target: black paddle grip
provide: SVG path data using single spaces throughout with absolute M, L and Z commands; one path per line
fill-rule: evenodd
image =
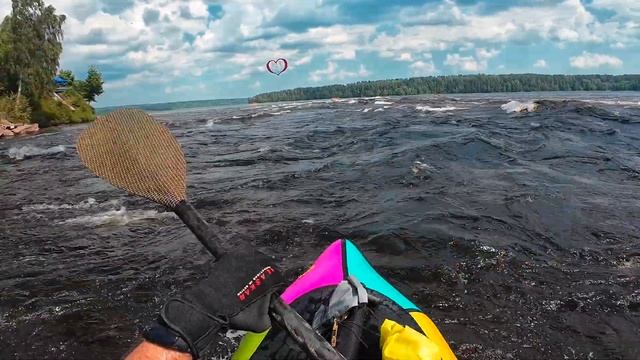
M 222 253 L 217 243 L 220 239 L 208 223 L 201 217 L 199 213 L 191 204 L 186 201 L 181 201 L 173 210 L 211 254 L 217 259 Z

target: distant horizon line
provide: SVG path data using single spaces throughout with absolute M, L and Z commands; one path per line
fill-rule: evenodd
M 482 73 L 472 74 L 458 74 L 440 75 L 418 76 L 399 78 L 392 78 L 372 80 L 363 80 L 346 83 L 337 83 L 325 85 L 307 86 L 301 86 L 288 89 L 262 92 L 251 96 L 232 98 L 198 99 L 200 100 L 183 100 L 164 102 L 143 103 L 137 104 L 112 105 L 97 107 L 94 109 L 99 110 L 118 108 L 152 106 L 186 103 L 217 101 L 231 101 L 244 100 L 248 100 L 262 94 L 297 89 L 323 87 L 327 86 L 346 85 L 354 84 L 362 82 L 374 82 L 396 80 L 406 80 L 418 78 L 445 77 L 472 76 L 484 75 L 487 76 L 529 75 L 550 76 L 636 76 L 640 75 L 640 73 L 635 74 L 631 73 L 627 74 L 612 74 L 602 73 L 580 74 L 562 74 L 560 73 L 552 74 L 532 73 L 526 72 L 523 73 L 489 74 Z M 555 92 L 553 91 L 538 91 L 541 92 Z M 535 91 L 521 91 L 524 92 L 537 92 Z M 590 92 L 598 92 L 596 90 Z

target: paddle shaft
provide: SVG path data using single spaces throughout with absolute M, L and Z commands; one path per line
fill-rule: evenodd
M 270 306 L 269 311 L 271 319 L 288 332 L 289 334 L 311 358 L 318 360 L 344 360 L 343 356 L 315 331 L 310 326 L 301 316 L 290 307 L 282 301 L 281 297 L 273 297 Z M 223 253 L 218 245 L 219 238 L 210 225 L 201 217 L 199 213 L 191 204 L 186 201 L 181 201 L 173 210 L 211 254 L 217 259 Z

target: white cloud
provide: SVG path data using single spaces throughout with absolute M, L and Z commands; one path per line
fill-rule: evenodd
M 458 68 L 463 71 L 470 72 L 476 72 L 484 70 L 486 67 L 486 63 L 482 63 L 478 61 L 472 56 L 462 56 L 457 53 L 453 54 L 447 54 L 444 64 L 447 65 Z
M 445 25 L 464 24 L 467 20 L 467 18 L 461 9 L 454 0 L 445 0 L 436 6 L 428 3 L 420 7 L 410 7 L 401 10 L 399 14 L 400 22 L 407 25 L 416 24 Z
M 575 68 L 583 69 L 587 69 L 598 68 L 603 66 L 620 67 L 623 65 L 623 61 L 615 56 L 586 52 L 588 51 L 584 51 L 581 55 L 570 58 L 570 65 Z
M 257 81 L 251 85 L 250 88 L 254 90 L 256 90 L 260 88 L 261 86 L 261 82 L 259 81 Z
M 358 76 L 363 77 L 369 76 L 370 74 L 370 73 L 363 64 L 360 64 L 358 74 Z
M 640 38 L 640 27 L 637 22 L 602 22 L 587 10 L 581 0 L 565 0 L 559 3 L 544 2 L 523 6 L 513 6 L 495 13 L 476 13 L 474 7 L 458 8 L 462 13 L 464 21 L 448 24 L 427 23 L 401 27 L 396 35 L 382 34 L 376 37 L 370 44 L 370 50 L 378 52 L 382 56 L 398 58 L 403 52 L 413 53 L 420 51 L 448 50 L 458 48 L 460 52 L 469 51 L 478 44 L 501 44 L 513 41 L 530 43 L 540 41 L 550 41 L 558 43 L 599 43 L 610 40 L 623 41 L 627 40 L 637 43 Z M 407 13 L 416 14 L 419 8 L 415 8 Z
M 312 81 L 317 82 L 324 80 L 342 80 L 347 78 L 360 77 L 364 77 L 370 74 L 363 64 L 360 65 L 358 72 L 353 72 L 344 70 L 340 70 L 338 65 L 334 61 L 329 61 L 326 69 L 317 70 L 310 73 L 309 79 Z
M 244 80 L 248 79 L 251 75 L 265 71 L 266 71 L 264 67 L 262 66 L 248 66 L 243 68 L 238 72 L 232 73 L 231 75 L 227 77 L 227 80 L 231 80 L 235 81 L 240 80 Z
M 169 83 L 171 80 L 161 74 L 145 70 L 140 72 L 134 73 L 128 75 L 124 78 L 119 80 L 113 81 L 105 82 L 104 87 L 106 90 L 117 89 L 121 89 L 140 84 L 158 84 Z
M 344 48 L 334 52 L 330 57 L 331 59 L 338 60 L 352 60 L 356 58 L 356 50 L 353 48 Z
M 496 56 L 501 52 L 497 49 L 493 49 L 477 48 L 475 56 L 463 56 L 457 53 L 451 54 L 447 54 L 444 64 L 451 66 L 465 72 L 480 72 L 486 70 L 488 66 L 488 61 Z
M 546 68 L 547 66 L 547 64 L 545 60 L 543 59 L 538 59 L 533 65 L 534 68 Z
M 312 56 L 310 55 L 306 55 L 294 61 L 293 60 L 293 65 L 299 66 L 300 65 L 308 64 L 312 60 Z
M 616 42 L 610 45 L 610 47 L 614 49 L 622 49 L 626 48 L 625 44 L 621 42 Z
M 403 53 L 401 53 L 399 58 L 396 60 L 402 61 L 406 61 L 410 62 L 413 61 L 413 58 L 411 53 L 405 52 Z
M 426 75 L 430 75 L 434 74 L 437 70 L 433 62 L 434 61 L 416 61 L 409 66 L 411 69 L 414 75 L 419 75 L 417 76 Z
M 640 2 L 636 0 L 592 0 L 591 6 L 598 8 L 607 9 L 615 12 L 618 16 L 623 17 L 640 17 Z
M 484 48 L 478 48 L 476 51 L 476 55 L 478 59 L 485 60 L 490 59 L 496 56 L 500 53 L 500 50 L 494 49 L 490 49 L 488 50 Z

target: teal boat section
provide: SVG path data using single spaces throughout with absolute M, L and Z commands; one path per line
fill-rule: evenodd
M 386 296 L 396 303 L 405 310 L 411 310 L 420 311 L 418 306 L 417 306 L 396 289 L 379 274 L 372 266 L 356 246 L 349 240 L 345 240 L 346 253 L 348 274 L 357 278 L 365 287 L 380 293 Z

